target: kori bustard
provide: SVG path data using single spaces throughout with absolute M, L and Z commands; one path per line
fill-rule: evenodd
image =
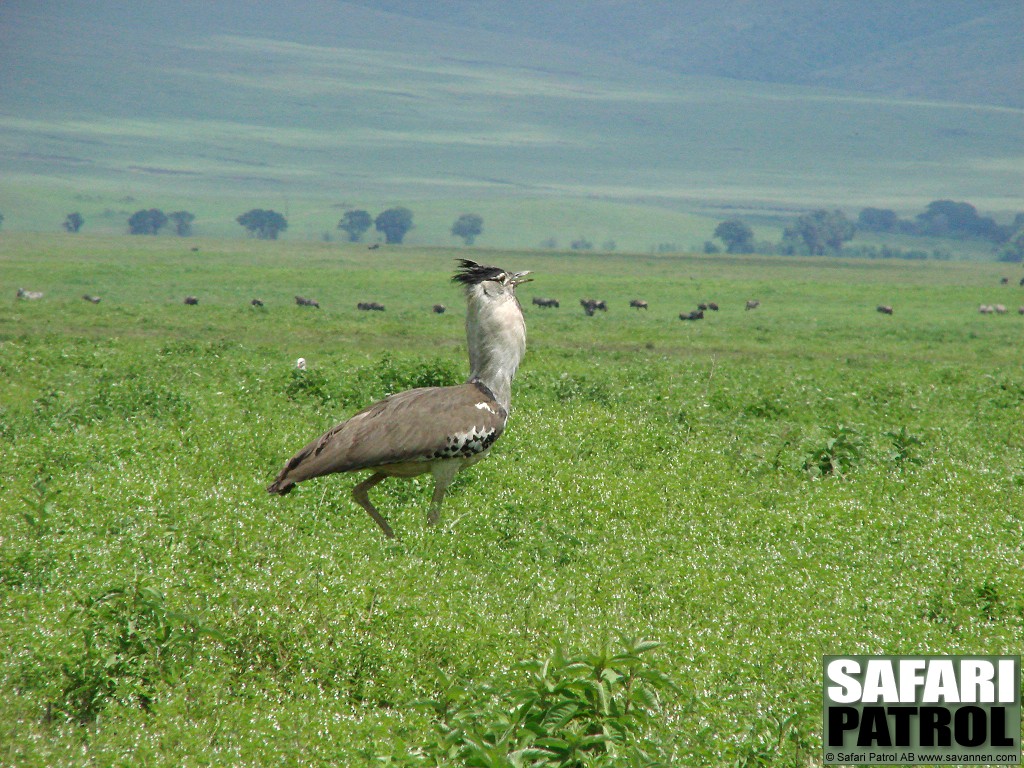
M 427 524 L 437 524 L 445 494 L 458 472 L 484 458 L 505 427 L 509 415 L 512 380 L 525 353 L 526 329 L 521 307 L 514 293 L 517 286 L 530 280 L 529 271 L 515 272 L 462 259 L 452 280 L 464 286 L 467 302 L 466 329 L 470 366 L 469 381 L 459 386 L 418 388 L 391 395 L 340 423 L 293 455 L 268 489 L 270 493 L 285 495 L 300 481 L 333 473 L 371 470 L 370 476 L 355 486 L 351 494 L 390 539 L 396 536 L 389 524 L 370 501 L 368 491 L 387 477 L 412 477 L 431 472 L 435 483 Z

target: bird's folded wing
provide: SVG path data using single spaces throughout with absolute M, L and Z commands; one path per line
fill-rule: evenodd
M 307 445 L 290 460 L 275 482 L 280 487 L 325 474 L 411 462 L 470 456 L 488 449 L 504 429 L 508 414 L 495 400 L 488 389 L 474 382 L 457 386 L 422 388 L 398 393 L 372 405 L 338 425 Z

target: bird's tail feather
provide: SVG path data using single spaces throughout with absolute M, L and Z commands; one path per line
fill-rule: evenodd
M 267 487 L 268 493 L 282 495 L 286 495 L 294 489 L 295 485 L 294 483 L 279 477 Z
M 290 492 L 295 486 L 296 482 L 304 479 L 308 479 L 309 476 L 301 476 L 296 479 L 290 476 L 295 469 L 309 456 L 316 441 L 306 446 L 290 459 L 271 484 L 267 487 L 267 491 L 272 494 L 284 495 Z

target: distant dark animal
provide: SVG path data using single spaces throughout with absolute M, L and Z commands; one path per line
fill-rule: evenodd
M 1024 315 L 1024 306 L 1020 306 L 1018 312 L 1020 313 L 1018 314 Z
M 87 301 L 91 303 L 96 304 L 100 303 L 101 299 L 100 297 L 87 294 L 85 294 L 82 298 Z
M 752 310 L 758 308 L 760 304 L 759 300 L 747 300 L 745 308 L 747 310 Z
M 1009 278 L 1007 277 L 1002 277 L 999 281 L 1001 285 L 1007 285 L 1009 282 Z
M 190 250 L 192 252 L 198 252 L 200 249 L 197 247 L 191 247 Z
M 533 297 L 532 304 L 543 308 L 559 308 L 560 306 L 558 299 L 537 297 Z
M 375 243 L 368 246 L 368 250 L 375 250 L 379 248 L 381 246 L 377 243 Z
M 634 299 L 629 302 L 629 306 L 632 308 L 641 309 L 648 309 L 648 302 L 644 300 L 638 299 Z
M 979 313 L 984 314 L 992 314 L 994 311 L 994 307 L 990 305 L 985 305 L 983 304 L 979 306 Z
M 682 313 L 679 315 L 679 319 L 689 321 L 700 320 L 704 318 L 704 311 L 699 309 L 698 310 L 694 310 L 688 313 Z
M 315 300 L 296 295 L 295 300 L 296 304 L 300 306 L 310 306 L 320 308 L 319 303 Z
M 264 307 L 264 303 L 261 299 L 255 298 L 250 301 L 251 306 L 256 307 Z
M 22 288 L 17 288 L 17 298 L 24 300 L 37 300 L 42 299 L 44 295 L 43 292 L 35 291 L 29 291 Z
M 360 302 L 356 305 L 358 309 L 364 311 L 385 311 L 384 305 L 377 302 Z
M 433 304 L 432 311 L 436 314 L 443 314 L 446 312 L 447 308 L 444 304 Z
M 719 311 L 719 306 L 714 302 L 708 302 L 708 308 L 713 311 Z
M 892 306 L 886 305 L 880 305 L 875 308 L 877 312 L 889 315 L 893 315 L 893 310 Z
M 1024 287 L 1024 278 L 1021 278 L 1019 285 L 1022 287 Z
M 596 310 L 607 311 L 606 301 L 602 300 L 586 299 L 581 299 L 580 303 L 584 310 L 587 316 L 592 316 Z
M 709 305 L 706 303 L 699 303 L 697 308 L 701 311 L 705 311 L 709 309 Z
M 1005 306 L 1001 304 L 996 304 L 992 308 L 996 314 L 1006 314 L 1007 310 Z
M 191 296 L 186 296 L 183 303 L 186 305 L 198 305 L 199 301 L 197 297 L 189 295 Z

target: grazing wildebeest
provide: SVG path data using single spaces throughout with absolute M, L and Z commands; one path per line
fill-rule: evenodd
M 1009 282 L 1009 278 L 1004 276 L 1000 278 L 1000 281 L 999 281 L 1001 285 L 1007 285 Z
M 716 304 L 718 303 L 712 302 L 708 302 L 708 308 L 713 311 L 719 311 L 719 305 Z
M 759 300 L 747 300 L 745 308 L 747 310 L 752 310 L 757 308 L 760 304 Z
M 893 315 L 893 310 L 892 306 L 886 305 L 879 305 L 876 309 L 877 312 L 889 315 Z
M 991 314 L 995 311 L 993 306 L 989 305 L 981 304 L 983 305 L 979 305 L 979 313 L 984 314 Z
M 43 292 L 35 291 L 29 291 L 22 288 L 17 288 L 17 298 L 24 300 L 37 300 L 43 298 Z
M 96 304 L 100 303 L 101 299 L 100 297 L 88 294 L 84 294 L 82 298 L 87 301 L 91 303 Z
M 375 250 L 379 248 L 381 246 L 377 243 L 375 243 L 368 246 L 368 250 Z
M 686 320 L 690 321 L 695 320 L 699 320 L 704 318 L 704 311 L 699 309 L 698 310 L 694 310 L 688 313 L 680 313 L 679 318 L 682 320 Z
M 558 299 L 537 297 L 533 297 L 532 302 L 535 305 L 544 308 L 559 308 L 560 306 Z
M 1022 277 L 1019 283 L 1020 287 L 1024 287 L 1024 277 Z
M 588 317 L 592 316 L 596 310 L 607 311 L 606 301 L 602 300 L 586 299 L 581 299 L 580 303 Z
M 320 308 L 319 303 L 315 300 L 296 295 L 295 298 L 296 304 L 300 306 L 310 306 Z
M 1024 315 L 1024 306 L 1020 306 L 1018 312 L 1020 313 L 1018 314 Z
M 629 302 L 629 306 L 633 308 L 640 309 L 648 309 L 648 302 L 644 300 L 638 299 L 634 299 Z
M 446 311 L 446 306 L 442 304 L 434 304 L 432 309 L 435 314 L 444 314 Z
M 251 306 L 256 307 L 264 307 L 264 303 L 261 299 L 255 298 L 251 300 Z
M 192 252 L 198 252 L 200 249 L 197 247 L 191 247 L 190 250 Z
M 199 301 L 197 297 L 189 295 L 191 296 L 186 296 L 183 303 L 186 305 L 198 305 Z
M 999 314 L 1006 314 L 1007 310 L 1005 306 L 1001 304 L 997 304 L 993 306 L 994 313 Z
M 384 305 L 377 302 L 360 302 L 356 305 L 358 309 L 364 311 L 385 311 Z

